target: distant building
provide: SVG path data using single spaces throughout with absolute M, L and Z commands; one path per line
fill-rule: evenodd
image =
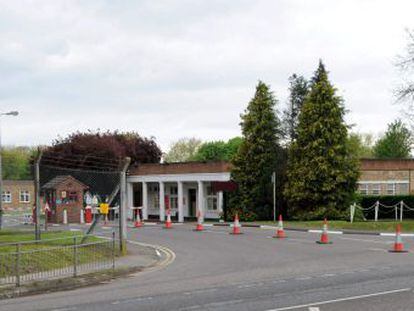
M 34 184 L 33 180 L 3 180 L 2 201 L 4 210 L 7 211 L 11 210 L 16 211 L 31 211 L 34 204 L 35 199 L 34 188 Z
M 414 159 L 361 159 L 361 175 L 358 184 L 358 190 L 360 194 L 365 195 L 414 195 Z

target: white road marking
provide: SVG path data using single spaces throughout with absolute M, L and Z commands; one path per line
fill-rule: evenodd
M 155 250 L 158 257 L 161 257 L 161 254 L 157 248 L 156 250 Z
M 309 307 L 309 311 L 320 311 L 320 308 L 318 307 Z
M 321 275 L 321 277 L 331 277 L 336 276 L 336 274 L 329 273 Z
M 270 309 L 266 311 L 279 311 L 292 310 L 304 308 L 308 308 L 314 306 L 320 305 L 331 304 L 339 302 L 354 300 L 372 297 L 385 295 L 403 292 L 407 292 L 412 290 L 412 288 L 404 288 L 402 289 L 392 290 L 388 291 L 380 292 L 369 294 L 354 296 L 347 297 L 330 300 L 311 303 L 307 304 L 292 306 L 279 308 L 275 309 Z
M 308 276 L 303 276 L 305 277 L 299 277 L 294 279 L 299 281 L 302 280 L 308 280 L 312 278 Z
M 373 251 L 388 252 L 388 250 L 377 248 L 368 248 L 368 250 Z

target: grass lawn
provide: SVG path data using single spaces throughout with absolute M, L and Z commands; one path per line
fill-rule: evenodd
M 75 257 L 74 254 L 74 240 L 76 237 L 76 244 L 79 245 L 82 239 L 80 232 L 62 231 L 58 231 L 42 232 L 42 240 L 38 241 L 34 241 L 34 235 L 33 231 L 22 231 L 0 230 L 0 278 L 15 274 L 16 258 L 16 245 L 11 243 L 21 242 L 19 250 L 20 270 L 20 274 L 26 274 L 57 269 L 63 269 L 66 267 L 73 266 Z M 88 237 L 84 245 L 76 247 L 76 256 L 78 264 L 85 264 L 95 262 L 112 260 L 112 248 L 111 241 L 107 241 L 96 237 Z M 91 242 L 103 242 L 97 244 Z
M 338 229 L 358 230 L 367 231 L 390 232 L 394 232 L 396 224 L 395 220 L 387 220 L 385 221 L 380 221 L 376 222 L 372 221 L 355 222 L 351 223 L 347 221 L 329 221 L 328 225 L 330 229 Z M 321 229 L 324 221 L 284 221 L 284 227 L 296 228 L 317 229 Z M 401 223 L 403 232 L 414 232 L 414 220 L 405 220 Z M 256 223 L 262 224 L 271 225 L 276 225 L 278 224 L 271 221 L 260 221 Z

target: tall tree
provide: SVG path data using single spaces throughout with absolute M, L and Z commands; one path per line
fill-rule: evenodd
M 164 161 L 169 163 L 176 162 L 184 162 L 188 161 L 193 160 L 196 154 L 202 143 L 202 141 L 196 138 L 182 138 L 172 144 L 170 149 L 168 153 L 164 155 Z
M 326 217 L 335 218 L 343 217 L 349 205 L 355 190 L 358 177 L 358 166 L 357 161 L 348 148 L 347 139 L 347 126 L 344 120 L 345 111 L 342 99 L 336 95 L 336 90 L 329 81 L 327 72 L 321 60 L 312 80 L 310 92 L 306 99 L 299 117 L 298 132 L 297 138 L 292 144 L 289 151 L 287 181 L 285 189 L 285 194 L 287 198 L 292 216 L 303 219 L 309 219 Z
M 412 136 L 409 130 L 401 120 L 397 120 L 388 125 L 388 129 L 384 136 L 377 141 L 373 149 L 375 157 L 380 158 L 406 158 L 410 157 L 411 150 L 412 146 Z
M 4 147 L 1 152 L 2 152 L 2 169 L 3 179 L 11 179 L 16 180 L 27 179 L 31 179 L 30 160 L 33 154 L 34 149 L 29 147 Z
M 235 137 L 226 142 L 222 141 L 216 141 L 206 142 L 201 145 L 194 157 L 194 160 L 201 161 L 231 161 L 236 154 L 243 140 L 241 137 Z
M 308 82 L 304 77 L 294 74 L 289 77 L 289 96 L 286 109 L 283 112 L 283 128 L 284 136 L 288 144 L 289 144 L 297 138 L 297 128 L 299 116 L 301 109 L 309 90 L 309 86 Z
M 353 155 L 358 159 L 363 158 L 371 158 L 374 156 L 373 153 L 373 138 L 371 134 L 350 133 L 347 140 L 348 148 Z
M 255 94 L 249 103 L 245 112 L 241 117 L 241 125 L 243 137 L 243 141 L 233 161 L 232 179 L 238 184 L 238 189 L 236 194 L 233 198 L 232 204 L 243 212 L 251 215 L 251 218 L 270 218 L 272 209 L 272 193 L 271 176 L 277 164 L 277 157 L 279 153 L 280 123 L 275 110 L 277 102 L 274 96 L 267 85 L 259 80 Z
M 400 72 L 402 82 L 395 91 L 396 96 L 398 101 L 406 104 L 405 111 L 411 126 L 412 130 L 414 130 L 414 29 L 410 30 L 407 29 L 407 34 L 408 40 L 406 48 L 406 52 L 402 55 L 399 55 L 397 59 L 396 65 Z
M 89 131 L 84 133 L 80 132 L 76 132 L 65 138 L 57 139 L 52 145 L 44 150 L 42 161 L 43 164 L 65 166 L 69 168 L 74 168 L 78 167 L 96 169 L 105 169 L 105 165 L 113 167 L 120 159 L 129 156 L 131 159 L 131 163 L 158 163 L 161 158 L 161 150 L 153 139 L 145 138 L 134 132 L 98 132 Z

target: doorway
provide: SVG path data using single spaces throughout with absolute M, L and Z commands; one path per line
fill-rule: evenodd
M 189 204 L 189 217 L 196 217 L 196 212 L 197 198 L 196 189 L 190 189 L 188 190 Z

